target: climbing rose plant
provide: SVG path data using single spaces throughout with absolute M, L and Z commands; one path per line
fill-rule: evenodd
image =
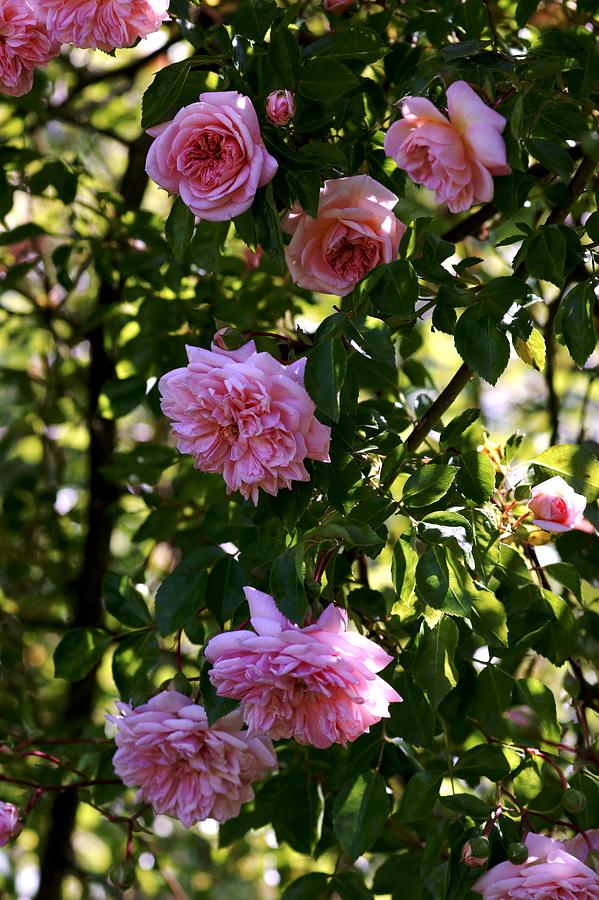
M 7 896 L 84 897 L 238 896 L 249 879 L 251 895 L 299 900 L 599 898 L 599 596 L 599 447 L 595 318 L 599 283 L 597 2 L 337 2 L 137 0 L 0 0 L 0 280 L 2 445 L 1 605 L 0 883 Z M 262 874 L 251 868 L 268 855 L 276 862 Z

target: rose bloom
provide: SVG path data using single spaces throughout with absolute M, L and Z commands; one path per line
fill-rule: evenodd
M 397 196 L 366 174 L 325 181 L 320 193 L 317 219 L 313 219 L 296 203 L 283 221 L 282 228 L 293 236 L 286 250 L 286 260 L 293 280 L 301 287 L 318 292 L 345 296 L 369 272 L 378 265 L 393 262 L 397 257 L 399 244 L 406 227 L 391 212 L 398 200 Z
M 276 160 L 266 151 L 262 140 L 257 115 L 249 98 L 234 91 L 201 93 L 199 101 L 182 108 L 173 120 L 148 129 L 148 133 L 156 138 L 149 151 L 146 163 L 146 172 L 159 186 L 172 193 L 178 194 L 196 216 L 211 221 L 225 221 L 240 215 L 251 206 L 257 190 L 271 181 L 278 167 Z
M 552 532 L 563 532 L 573 529 L 581 517 L 586 507 L 586 501 L 585 497 L 575 492 L 561 476 L 556 476 L 532 488 L 532 499 L 528 502 L 528 506 L 534 516 L 532 523 L 542 529 Z
M 59 51 L 60 47 L 58 43 L 50 38 L 44 26 L 38 22 L 35 11 L 34 0 L 0 0 L 0 92 L 10 96 L 19 97 L 31 90 L 35 66 L 44 67 Z
M 524 842 L 529 852 L 527 860 L 520 864 L 504 862 L 490 869 L 475 882 L 472 889 L 482 895 L 485 900 L 551 900 L 597 900 L 599 896 L 599 875 L 569 851 L 563 843 L 545 836 L 530 833 Z
M 140 786 L 137 801 L 150 803 L 156 812 L 176 817 L 188 828 L 197 822 L 210 817 L 222 822 L 238 815 L 241 804 L 253 799 L 252 782 L 262 777 L 266 771 L 277 767 L 276 758 L 271 742 L 263 736 L 253 737 L 243 731 L 241 714 L 237 711 L 219 720 L 209 728 L 204 709 L 179 692 L 163 691 L 144 704 L 134 709 L 126 703 L 117 702 L 120 715 L 106 717 L 118 728 L 115 739 L 118 748 L 113 759 L 115 771 L 127 786 Z
M 315 418 L 315 406 L 304 387 L 305 358 L 285 366 L 265 352 L 257 352 L 255 342 L 251 341 L 235 351 L 224 350 L 214 341 L 211 351 L 187 346 L 189 364 L 163 376 L 159 385 L 162 397 L 162 411 L 172 421 L 179 451 L 193 455 L 196 467 L 203 471 L 223 474 L 229 493 L 238 489 L 243 497 L 257 504 L 259 487 L 274 496 L 282 488 L 291 488 L 291 481 L 310 481 L 303 462 L 307 458 L 329 462 L 330 429 Z
M 564 842 L 567 852 L 584 862 L 586 861 L 588 855 L 591 850 L 599 851 L 599 829 L 591 829 L 591 830 L 578 834 L 573 838 Z
M 403 118 L 392 125 L 385 138 L 385 151 L 414 181 L 434 191 L 437 203 L 445 202 L 453 213 L 466 211 L 476 202 L 490 201 L 494 194 L 493 176 L 510 174 L 511 170 L 507 164 L 505 144 L 501 134 L 506 124 L 505 118 L 487 106 L 465 81 L 456 81 L 447 89 L 448 120 L 429 100 L 422 97 L 407 97 L 401 107 Z
M 0 847 L 4 846 L 19 834 L 21 830 L 20 810 L 11 803 L 0 801 Z
M 248 600 L 254 632 L 242 630 L 230 631 L 216 636 L 206 645 L 205 656 L 214 664 L 209 675 L 219 695 L 240 699 L 243 715 L 251 734 L 267 733 L 273 738 L 294 738 L 299 743 L 324 748 L 356 739 L 382 718 L 389 716 L 388 703 L 402 700 L 396 691 L 376 674 L 393 659 L 375 643 L 359 634 L 347 631 L 348 620 L 346 612 L 333 605 L 328 606 L 315 624 L 302 628 L 288 621 L 278 610 L 272 597 L 248 586 L 244 590 Z
M 109 52 L 115 49 L 132 46 L 138 38 L 143 38 L 159 30 L 161 24 L 169 19 L 168 12 L 169 0 L 35 0 L 40 16 L 50 34 L 60 42 L 71 43 L 80 48 L 100 49 Z
M 268 121 L 277 126 L 286 126 L 294 116 L 295 112 L 295 101 L 294 94 L 288 90 L 277 90 L 270 93 L 266 99 L 265 110 Z

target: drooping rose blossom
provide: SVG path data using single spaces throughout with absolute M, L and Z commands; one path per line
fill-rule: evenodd
M 22 825 L 21 826 L 20 811 L 16 806 L 8 802 L 0 801 L 0 847 L 4 846 L 8 843 L 20 833 Z
M 296 284 L 309 290 L 344 296 L 369 272 L 378 265 L 392 262 L 397 258 L 399 243 L 406 228 L 392 212 L 398 197 L 366 174 L 325 181 L 320 193 L 317 219 L 313 219 L 296 203 L 283 221 L 282 228 L 293 236 L 286 250 L 286 260 L 292 277 Z
M 252 734 L 268 733 L 273 739 L 294 737 L 299 743 L 322 748 L 356 739 L 382 718 L 389 716 L 389 703 L 402 700 L 396 691 L 376 674 L 393 659 L 372 641 L 355 632 L 347 631 L 348 613 L 331 604 L 314 624 L 302 628 L 288 621 L 278 610 L 272 597 L 248 586 L 244 590 L 248 600 L 254 632 L 242 630 L 230 631 L 216 636 L 206 645 L 205 656 L 213 663 L 210 678 L 219 695 L 239 699 L 244 718 Z
M 252 783 L 277 766 L 276 757 L 270 740 L 263 736 L 252 737 L 242 729 L 242 717 L 238 710 L 224 717 L 209 727 L 204 709 L 179 692 L 163 691 L 136 709 L 125 703 L 117 702 L 120 715 L 108 715 L 107 719 L 118 727 L 115 739 L 118 748 L 113 759 L 116 774 L 129 786 L 139 786 L 138 801 L 150 803 L 156 812 L 178 818 L 186 828 L 210 816 L 221 823 L 238 815 L 241 804 L 253 799 Z
M 132 46 L 138 38 L 144 38 L 157 31 L 168 18 L 169 0 L 34 0 L 41 19 L 54 39 L 64 43 L 71 43 L 80 48 L 99 49 L 109 52 L 115 49 Z
M 542 835 L 530 833 L 524 842 L 529 852 L 527 860 L 520 864 L 504 862 L 493 867 L 477 880 L 472 889 L 482 895 L 485 900 L 596 900 L 599 896 L 599 875 L 570 852 L 562 842 Z
M 552 532 L 563 532 L 573 529 L 582 516 L 586 506 L 586 501 L 585 497 L 575 492 L 571 486 L 560 476 L 555 476 L 532 488 L 532 498 L 527 505 L 534 516 L 532 523 L 542 529 Z
M 38 20 L 35 10 L 35 0 L 0 0 L 0 93 L 16 97 L 22 96 L 31 90 L 35 67 L 45 67 L 52 58 L 58 54 L 61 45 L 49 36 L 45 28 Z
M 510 174 L 511 170 L 506 161 L 506 148 L 501 134 L 506 124 L 505 118 L 487 106 L 465 81 L 456 81 L 447 90 L 448 118 L 424 97 L 407 97 L 401 107 L 403 118 L 390 126 L 385 139 L 385 151 L 415 182 L 435 191 L 436 203 L 447 203 L 450 211 L 455 213 L 467 210 L 475 203 L 490 201 L 494 192 L 493 176 Z
M 159 384 L 164 414 L 172 420 L 179 451 L 193 455 L 196 467 L 203 471 L 223 474 L 228 493 L 239 489 L 243 497 L 257 503 L 259 487 L 274 496 L 282 488 L 290 488 L 292 481 L 309 481 L 309 476 L 303 462 L 307 458 L 329 462 L 330 428 L 319 422 L 314 415 L 315 407 L 304 386 L 305 357 L 289 365 L 284 365 L 265 352 L 257 352 L 253 340 L 233 352 L 219 347 L 215 339 L 211 351 L 187 346 L 189 364 L 163 376 Z
M 293 92 L 286 90 L 277 90 L 270 93 L 266 99 L 265 110 L 267 119 L 273 124 L 280 127 L 286 126 L 294 116 L 295 112 L 295 100 Z
M 199 101 L 182 108 L 171 121 L 153 127 L 147 130 L 155 139 L 149 151 L 146 163 L 146 172 L 158 185 L 173 194 L 178 194 L 196 216 L 211 221 L 226 221 L 243 213 L 251 206 L 257 190 L 271 181 L 278 167 L 276 160 L 266 151 L 261 135 L 257 115 L 249 98 L 234 91 L 201 93 Z

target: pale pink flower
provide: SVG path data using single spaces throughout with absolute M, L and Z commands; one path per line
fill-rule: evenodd
M 169 0 L 33 0 L 37 5 L 40 17 L 53 37 L 60 42 L 71 43 L 80 48 L 100 49 L 109 52 L 115 49 L 129 47 L 139 38 L 144 38 L 160 29 L 161 24 L 169 19 L 168 12 Z
M 564 842 L 567 852 L 583 862 L 585 862 L 590 851 L 592 850 L 599 851 L 599 829 L 591 829 L 583 833 L 579 833 L 573 838 Z
M 21 829 L 20 811 L 16 806 L 11 803 L 0 801 L 0 847 L 4 846 L 19 834 Z
M 334 13 L 335 15 L 339 15 L 349 8 L 355 5 L 355 0 L 323 0 L 323 7 L 326 11 Z
M 330 428 L 319 422 L 314 415 L 315 407 L 304 386 L 305 357 L 285 366 L 266 352 L 257 352 L 254 341 L 250 341 L 235 351 L 224 350 L 213 342 L 211 351 L 187 346 L 189 364 L 163 376 L 159 385 L 162 396 L 162 411 L 172 421 L 179 451 L 193 455 L 196 467 L 203 471 L 223 474 L 228 493 L 239 489 L 243 497 L 257 503 L 259 487 L 274 496 L 282 488 L 290 488 L 292 481 L 309 481 L 309 476 L 303 462 L 307 458 L 329 462 Z
M 407 97 L 400 106 L 403 118 L 390 126 L 385 139 L 385 151 L 415 182 L 435 191 L 435 198 L 438 203 L 446 202 L 450 210 L 455 213 L 467 210 L 476 202 L 490 201 L 494 192 L 493 176 L 510 174 L 511 170 L 506 161 L 506 148 L 501 134 L 506 124 L 505 118 L 487 106 L 465 81 L 456 81 L 447 89 L 448 120 L 429 100 L 422 97 Z
M 531 523 L 549 532 L 563 532 L 573 529 L 582 516 L 586 506 L 586 501 L 585 497 L 575 492 L 571 486 L 560 476 L 555 476 L 532 488 L 532 498 L 527 505 L 534 516 Z
M 257 269 L 260 265 L 261 260 L 264 252 L 262 247 L 259 244 L 254 251 L 249 247 L 244 248 L 244 256 L 245 266 L 248 272 Z
M 44 26 L 38 22 L 34 4 L 36 0 L 0 0 L 0 93 L 11 96 L 20 97 L 30 91 L 33 83 L 34 69 L 38 67 L 45 67 L 52 58 L 58 54 L 61 45 L 50 38 Z
M 251 206 L 257 190 L 271 181 L 278 167 L 276 160 L 266 151 L 261 135 L 257 115 L 250 99 L 234 91 L 202 93 L 198 101 L 180 109 L 173 120 L 148 129 L 148 133 L 156 138 L 149 150 L 146 165 L 147 174 L 161 187 L 173 194 L 178 194 L 196 216 L 211 221 L 225 221 L 240 215 Z
M 237 711 L 220 719 L 209 728 L 204 709 L 179 692 L 163 691 L 144 704 L 134 709 L 126 703 L 116 702 L 121 715 L 108 715 L 107 719 L 117 727 L 115 739 L 118 748 L 113 758 L 114 770 L 127 786 L 139 786 L 138 802 L 150 803 L 156 812 L 178 818 L 186 828 L 209 817 L 221 822 L 238 815 L 241 804 L 253 799 L 252 783 L 277 766 L 275 754 L 270 740 L 262 736 L 252 737 L 242 729 L 242 715 Z
M 524 842 L 530 854 L 524 863 L 518 864 L 503 862 L 493 867 L 477 880 L 472 889 L 482 895 L 485 900 L 547 900 L 597 900 L 599 896 L 599 875 L 569 852 L 563 843 L 545 836 L 530 833 Z
M 355 632 L 347 631 L 348 613 L 333 605 L 328 606 L 316 623 L 302 628 L 288 621 L 278 610 L 271 596 L 247 586 L 244 590 L 249 603 L 253 632 L 242 630 L 231 631 L 215 636 L 206 647 L 205 656 L 213 663 L 210 678 L 219 695 L 240 699 L 244 718 L 252 734 L 266 733 L 275 739 L 292 737 L 300 743 L 322 748 L 356 739 L 382 718 L 389 716 L 388 703 L 402 700 L 396 691 L 376 674 L 391 662 L 392 658 L 374 642 Z
M 280 127 L 287 125 L 293 117 L 295 112 L 295 100 L 293 92 L 281 89 L 272 92 L 267 96 L 265 107 L 266 118 L 273 124 Z
M 293 236 L 286 250 L 286 260 L 293 280 L 302 288 L 345 297 L 368 272 L 379 265 L 392 262 L 397 258 L 399 245 L 405 227 L 392 212 L 398 197 L 366 174 L 325 181 L 320 193 L 317 219 L 313 219 L 296 203 L 283 221 L 282 228 Z

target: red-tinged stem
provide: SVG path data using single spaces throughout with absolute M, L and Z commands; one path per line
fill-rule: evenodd
M 337 551 L 337 547 L 335 546 L 326 551 L 322 551 L 319 556 L 314 575 L 314 580 L 319 583 L 321 583 L 323 575 L 328 564 Z
M 127 833 L 126 852 L 126 860 L 130 860 L 132 856 L 133 838 L 133 818 L 128 821 Z
M 121 781 L 114 779 L 106 779 L 84 780 L 67 784 L 59 785 L 40 786 L 35 782 L 30 780 L 14 778 L 0 774 L 0 782 L 10 783 L 27 787 L 31 787 L 44 793 L 59 793 L 66 790 L 76 790 L 80 788 L 104 785 L 122 785 Z
M 501 814 L 503 809 L 500 803 L 491 816 L 482 834 L 483 837 L 488 837 L 490 834 L 497 820 Z
M 180 628 L 178 632 L 177 639 L 176 651 L 177 663 L 177 668 L 178 672 L 182 672 L 183 665 L 182 664 L 182 651 L 181 647 L 182 639 L 182 629 Z
M 541 758 L 551 766 L 556 772 L 560 780 L 562 786 L 564 790 L 568 790 L 570 786 L 568 781 L 558 764 L 547 754 L 535 748 L 530 747 L 526 747 L 525 750 L 527 754 Z

